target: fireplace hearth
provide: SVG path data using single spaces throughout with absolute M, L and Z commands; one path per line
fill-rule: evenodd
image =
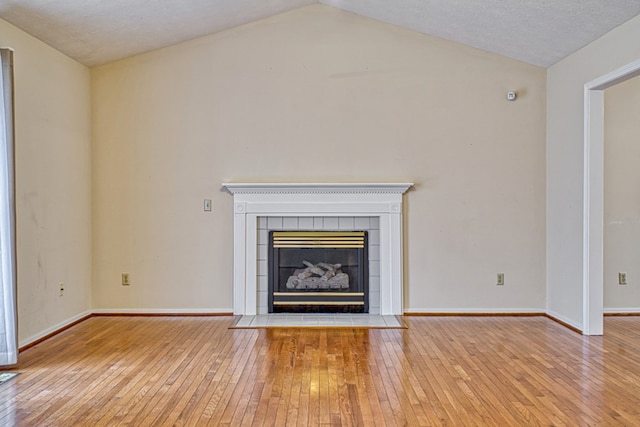
M 369 313 L 368 282 L 368 236 L 366 231 L 270 231 L 269 236 L 269 298 L 268 305 L 270 313 L 287 312 L 346 312 Z

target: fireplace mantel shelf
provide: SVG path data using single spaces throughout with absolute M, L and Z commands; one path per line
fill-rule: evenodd
M 383 194 L 402 194 L 412 187 L 414 183 L 222 183 L 223 188 L 232 194 L 308 194 L 374 194 L 378 193 Z
M 403 299 L 402 208 L 403 195 L 413 184 L 407 183 L 240 183 L 223 183 L 222 187 L 234 197 L 234 313 L 238 315 L 255 315 L 257 304 L 257 249 L 257 221 L 259 217 L 284 217 L 288 216 L 313 217 L 366 216 L 379 218 L 380 226 L 380 315 L 402 315 Z

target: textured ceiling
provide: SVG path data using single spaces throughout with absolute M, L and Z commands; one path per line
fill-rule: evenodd
M 0 0 L 0 17 L 86 65 L 93 66 L 184 41 L 318 2 L 382 21 L 412 29 L 545 67 L 551 65 L 640 13 L 640 0 L 314 0 Z
M 87 66 L 94 66 L 202 36 L 317 2 L 313 0 L 0 0 L 0 18 L 4 19 Z
M 532 64 L 547 67 L 569 55 L 640 13 L 640 0 L 322 0 L 323 3 L 386 22 L 405 27 L 520 60 Z

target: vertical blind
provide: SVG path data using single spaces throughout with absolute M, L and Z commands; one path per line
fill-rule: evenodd
M 13 53 L 11 49 L 0 48 L 0 195 L 0 359 L 0 366 L 13 365 L 17 363 L 18 346 L 17 340 L 16 279 L 15 209 L 14 171 L 13 80 Z

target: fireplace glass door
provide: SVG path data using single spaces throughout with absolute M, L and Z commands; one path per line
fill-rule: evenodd
M 345 312 L 368 313 L 368 266 L 367 231 L 271 231 L 269 235 L 269 312 Z

